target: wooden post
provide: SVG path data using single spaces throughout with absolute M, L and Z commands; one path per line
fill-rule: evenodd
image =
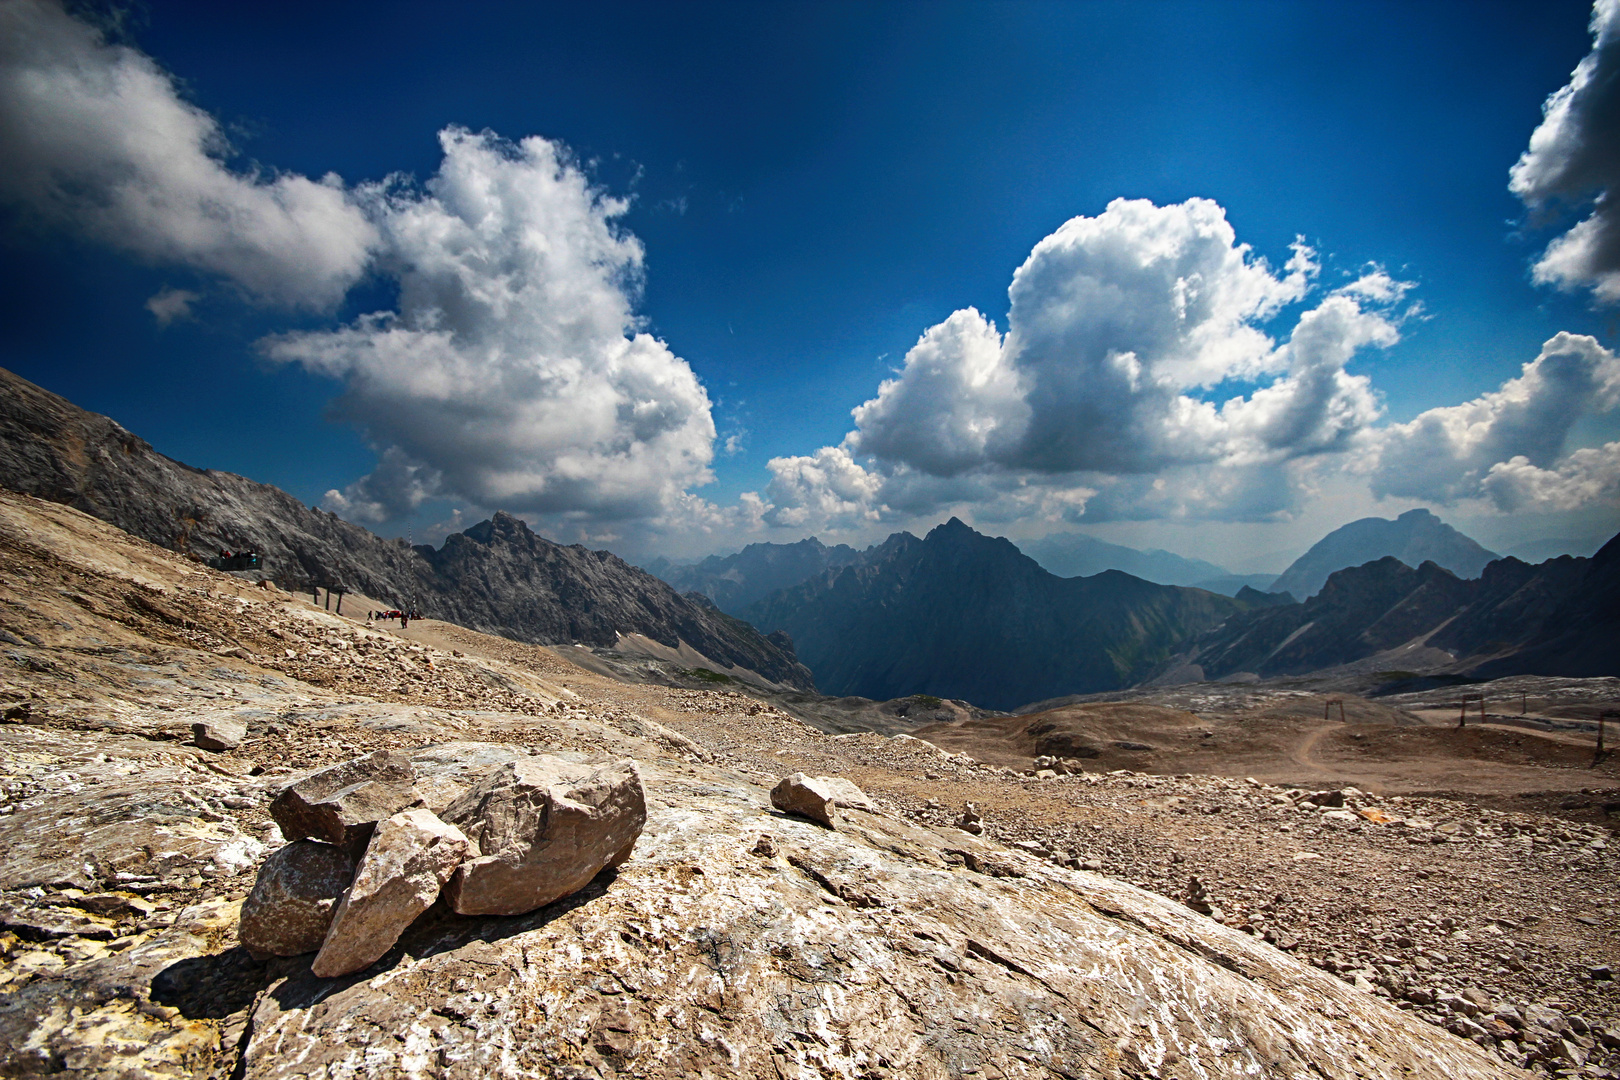
M 1346 723 L 1345 717 L 1344 704 L 1342 699 L 1338 703 L 1341 723 Z
M 1328 721 L 1330 718 L 1331 705 L 1332 705 L 1331 701 L 1324 701 L 1324 721 Z
M 341 615 L 341 605 L 344 592 L 343 588 L 340 586 L 338 590 L 337 599 L 336 614 Z
M 1521 715 L 1527 715 L 1527 693 L 1521 692 Z
M 1461 710 L 1458 728 L 1462 728 L 1466 726 L 1467 706 L 1468 699 L 1465 695 L 1460 702 Z

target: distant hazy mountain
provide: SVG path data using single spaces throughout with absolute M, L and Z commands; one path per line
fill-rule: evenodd
M 754 604 L 746 617 L 763 631 L 787 630 L 823 692 L 887 699 L 922 693 L 1000 709 L 1055 696 L 1114 689 L 1134 684 L 1196 636 L 1246 607 L 1240 602 L 1205 591 L 1155 584 L 1112 569 L 1094 576 L 1061 578 L 1049 573 L 1005 539 L 985 537 L 954 518 L 920 540 L 908 533 L 895 534 L 855 564 L 829 571 Z
M 1229 574 L 1220 577 L 1194 582 L 1193 587 L 1201 588 L 1224 595 L 1236 597 L 1245 589 L 1267 592 L 1276 578 L 1276 574 Z
M 861 554 L 845 544 L 829 547 L 813 537 L 791 544 L 757 543 L 729 556 L 710 556 L 695 564 L 677 565 L 662 559 L 650 560 L 643 567 L 683 593 L 696 592 L 708 597 L 724 612 L 740 617 L 751 604 L 781 589 L 791 587 L 833 568 L 849 565 L 860 559 Z
M 1518 543 L 1511 547 L 1505 554 L 1533 564 L 1565 555 L 1589 557 L 1601 546 L 1601 541 L 1582 540 L 1571 538 L 1543 538 Z
M 1191 559 L 1158 549 L 1144 551 L 1103 541 L 1082 533 L 1054 533 L 1040 539 L 1019 543 L 1018 548 L 1051 573 L 1061 577 L 1090 576 L 1108 570 L 1117 570 L 1159 584 L 1188 586 L 1231 576 L 1227 569 L 1202 560 Z
M 1282 573 L 1270 586 L 1270 592 L 1288 592 L 1300 599 L 1315 595 L 1335 571 L 1359 566 L 1391 556 L 1410 567 L 1430 561 L 1462 578 L 1477 578 L 1487 563 L 1500 557 L 1446 524 L 1426 509 L 1413 509 L 1395 519 L 1365 518 L 1342 526 L 1321 539 Z

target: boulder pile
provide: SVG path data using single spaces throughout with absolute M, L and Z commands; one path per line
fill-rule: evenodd
M 636 762 L 628 758 L 605 766 L 580 764 L 557 756 L 539 755 L 494 766 L 478 777 L 472 787 L 437 813 L 422 804 L 411 759 L 396 751 L 381 751 L 312 773 L 280 792 L 269 809 L 288 843 L 266 859 L 242 908 L 238 938 L 256 955 L 292 956 L 316 951 L 311 971 L 324 978 L 359 972 L 385 956 L 410 924 L 443 897 L 450 908 L 462 915 L 521 915 L 577 892 L 601 871 L 628 860 L 646 820 L 645 796 Z

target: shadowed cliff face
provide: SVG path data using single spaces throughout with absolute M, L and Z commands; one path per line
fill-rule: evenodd
M 331 514 L 308 507 L 281 490 L 226 472 L 199 470 L 166 457 L 107 417 L 88 412 L 10 373 L 0 370 L 0 486 L 73 506 L 152 543 L 205 557 L 250 548 L 262 553 L 264 575 L 295 591 L 330 584 L 526 642 L 614 646 L 620 634 L 639 633 L 672 647 L 681 640 L 717 662 L 755 671 L 771 680 L 802 689 L 814 689 L 809 672 L 784 646 L 768 641 L 750 626 L 676 593 L 669 585 L 607 553 L 557 545 L 535 534 L 522 521 L 504 514 L 447 540 L 440 550 L 387 540 Z
M 1006 708 L 1047 697 L 1131 686 L 1193 637 L 1243 608 L 1237 601 L 1200 590 L 1157 585 L 1114 570 L 1088 578 L 1060 579 L 1049 573 L 1005 539 L 984 537 L 954 518 L 921 540 L 901 532 L 865 555 L 859 565 L 837 569 L 760 602 L 750 609 L 751 622 L 765 630 L 787 629 L 824 691 L 883 699 L 921 693 L 965 700 L 987 708 Z

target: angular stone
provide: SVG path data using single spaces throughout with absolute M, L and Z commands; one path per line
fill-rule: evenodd
M 627 860 L 646 821 L 645 797 L 636 761 L 625 759 L 606 767 L 581 765 L 544 754 L 498 766 L 439 816 L 464 831 L 480 854 L 458 868 L 447 887 L 447 897 L 459 914 L 513 915 L 527 913 L 578 891 L 603 869 Z
M 406 927 L 434 903 L 444 885 L 471 850 L 470 840 L 457 828 L 447 824 L 426 809 L 411 809 L 391 816 L 377 826 L 349 888 L 340 902 L 311 970 L 319 977 L 334 977 L 358 971 L 377 961 L 392 947 Z
M 831 789 L 835 806 L 839 808 L 858 809 L 876 814 L 880 809 L 860 788 L 851 781 L 841 776 L 825 776 L 816 778 Z
M 320 949 L 333 919 L 339 900 L 354 876 L 355 862 L 352 853 L 338 846 L 299 839 L 275 851 L 262 865 L 253 889 L 243 903 L 238 935 L 242 944 L 257 955 L 292 956 Z
M 285 789 L 270 805 L 270 813 L 288 840 L 312 838 L 362 851 L 377 822 L 420 802 L 412 788 L 416 773 L 407 755 L 393 751 L 378 751 L 368 756 L 344 762 L 308 776 Z
M 209 721 L 192 723 L 192 728 L 195 744 L 199 747 L 207 750 L 219 752 L 232 750 L 238 747 L 246 736 L 246 725 L 240 722 L 228 720 Z
M 837 828 L 836 791 L 822 778 L 811 777 L 801 772 L 782 778 L 771 792 L 772 805 L 783 812 L 802 816 L 818 822 L 830 828 Z

